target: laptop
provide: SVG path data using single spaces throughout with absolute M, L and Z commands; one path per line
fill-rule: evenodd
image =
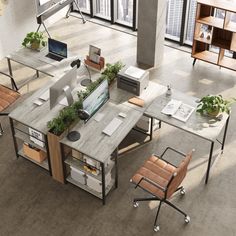
M 48 38 L 48 49 L 49 53 L 45 56 L 47 57 L 57 61 L 60 61 L 66 58 L 67 58 L 67 44 L 64 43 L 50 38 Z

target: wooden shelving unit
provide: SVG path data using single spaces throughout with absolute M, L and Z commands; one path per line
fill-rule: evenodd
M 235 59 L 236 51 L 236 3 L 225 0 L 198 0 L 197 5 L 195 27 L 193 45 L 192 52 L 192 56 L 194 59 L 193 66 L 197 59 L 201 60 L 233 70 L 236 70 L 236 57 Z M 211 46 L 218 48 L 218 53 L 211 51 Z M 227 49 L 230 53 L 226 53 Z

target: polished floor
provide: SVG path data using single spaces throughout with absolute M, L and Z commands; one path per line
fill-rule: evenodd
M 104 207 L 100 200 L 80 189 L 70 184 L 63 185 L 53 180 L 47 172 L 30 162 L 20 158 L 16 161 L 9 126 L 7 118 L 1 118 L 5 132 L 0 139 L 0 236 L 81 236 L 146 236 L 151 235 L 180 236 L 227 236 L 236 236 L 235 218 L 236 214 L 236 157 L 236 134 L 235 130 L 236 114 L 236 107 L 233 105 L 224 154 L 214 163 L 208 185 L 204 184 L 205 174 L 210 146 L 208 142 L 164 124 L 161 130 L 155 132 L 154 140 L 148 144 L 119 158 L 119 187 L 108 195 L 107 203 Z M 164 205 L 160 214 L 159 223 L 161 230 L 157 233 L 153 233 L 153 223 L 157 208 L 157 203 L 147 202 L 141 203 L 138 209 L 133 208 L 132 201 L 134 197 L 146 195 L 141 191 L 135 188 L 128 180 L 151 153 L 160 153 L 168 146 L 172 146 L 186 152 L 192 148 L 196 149 L 184 184 L 186 188 L 186 195 L 181 198 L 178 194 L 171 200 L 186 211 L 191 217 L 190 225 L 184 225 L 184 217 L 169 207 Z M 192 59 L 190 54 L 165 46 L 165 53 L 162 65 L 158 68 L 150 70 L 152 80 L 165 85 L 170 84 L 174 88 L 191 95 L 198 97 L 208 94 L 222 94 L 226 99 L 236 95 L 236 73 L 222 68 L 199 61 L 192 68 Z M 71 17 L 60 21 L 49 29 L 51 34 L 58 39 L 67 42 L 71 50 L 76 51 L 83 57 L 87 54 L 89 43 L 102 48 L 102 53 L 108 63 L 120 60 L 127 65 L 135 65 L 136 57 L 136 37 L 131 35 L 89 22 L 84 25 L 76 18 Z M 41 74 L 39 79 L 32 81 L 21 89 L 22 97 L 15 106 L 21 102 L 34 91 L 44 85 L 50 78 Z M 14 63 L 14 73 L 17 83 L 21 83 L 35 75 L 33 71 Z M 7 71 L 7 64 L 4 58 L 0 63 L 0 70 Z M 7 84 L 6 79 L 0 76 L 1 83 Z M 215 146 L 215 157 L 219 149 L 219 145 Z

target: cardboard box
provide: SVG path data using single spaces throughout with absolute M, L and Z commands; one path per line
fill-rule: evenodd
M 30 144 L 24 143 L 23 146 L 23 151 L 24 155 L 25 155 L 33 160 L 35 160 L 37 162 L 41 163 L 45 160 L 47 156 L 46 152 L 43 151 L 37 148 L 30 146 L 28 145 Z

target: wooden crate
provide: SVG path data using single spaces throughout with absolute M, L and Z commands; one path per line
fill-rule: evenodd
M 37 162 L 41 163 L 47 158 L 47 154 L 43 151 L 37 148 L 33 148 L 31 147 L 26 143 L 23 144 L 23 149 L 24 155 L 25 155 L 30 158 L 36 161 Z

